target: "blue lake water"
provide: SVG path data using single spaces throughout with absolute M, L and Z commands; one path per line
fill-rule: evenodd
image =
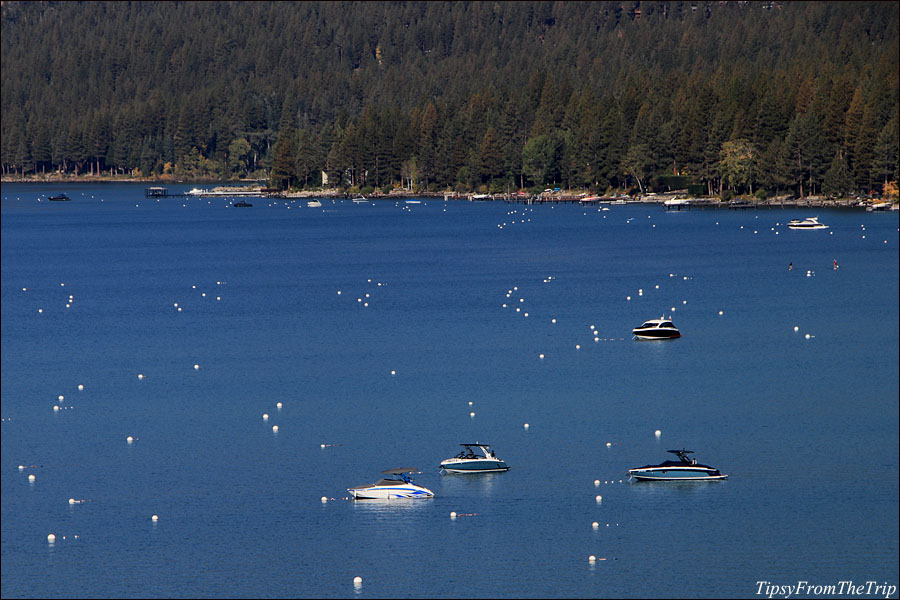
M 594 207 L 455 202 L 323 201 L 323 208 L 253 198 L 253 208 L 234 208 L 231 199 L 145 199 L 143 184 L 2 185 L 2 597 L 353 597 L 357 598 L 644 597 L 757 597 L 760 584 L 898 584 L 898 214 L 846 210 L 666 211 L 657 205 Z M 730 477 L 717 483 L 628 483 L 626 469 L 665 460 L 671 448 L 686 448 Z M 375 481 L 383 469 L 418 466 L 417 482 L 436 492 L 433 500 L 349 502 L 345 488 Z M 512 469 L 489 475 L 440 475 L 437 464 L 474 440 L 488 441 Z M 684 336 L 669 342 L 634 342 L 631 328 L 666 313 Z M 787 221 L 817 215 L 829 230 L 790 231 Z M 73 202 L 47 202 L 47 194 L 66 191 Z

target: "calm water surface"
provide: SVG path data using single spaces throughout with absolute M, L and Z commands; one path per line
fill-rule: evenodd
M 454 202 L 323 202 L 323 208 L 252 198 L 253 208 L 232 208 L 230 198 L 145 200 L 142 185 L 2 185 L 2 597 L 485 597 L 752 597 L 762 580 L 775 584 L 898 583 L 898 215 L 855 211 L 665 211 L 658 206 L 577 207 Z M 685 447 L 731 476 L 726 482 L 698 484 L 628 484 L 626 469 L 667 459 L 666 449 Z M 405 466 L 422 469 L 415 480 L 436 492 L 430 501 L 348 502 L 346 487 L 373 482 L 381 470 Z M 440 476 L 437 464 L 471 440 L 488 441 L 512 467 L 506 474 Z M 684 337 L 670 342 L 633 342 L 631 327 L 669 313 Z M 818 214 L 829 230 L 791 232 L 786 221 Z M 47 202 L 47 194 L 66 190 L 73 202 Z

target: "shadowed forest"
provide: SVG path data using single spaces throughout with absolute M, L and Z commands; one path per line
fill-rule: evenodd
M 2 7 L 2 115 L 0 157 L 4 178 L 69 175 L 175 178 L 181 180 L 258 178 L 279 189 L 333 187 L 364 191 L 416 190 L 501 191 L 552 186 L 596 191 L 688 189 L 697 194 L 827 194 L 879 193 L 898 178 L 898 20 L 898 2 L 255 2 L 3 2 Z

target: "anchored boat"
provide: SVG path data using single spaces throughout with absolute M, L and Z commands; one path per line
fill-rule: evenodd
M 788 227 L 795 230 L 818 229 L 825 229 L 829 226 L 819 222 L 817 217 L 810 217 L 802 220 L 796 219 L 792 220 L 788 223 Z
M 476 442 L 468 444 L 459 444 L 464 448 L 457 456 L 445 460 L 440 463 L 440 470 L 449 473 L 471 473 L 500 472 L 509 470 L 509 466 L 502 460 L 497 458 L 490 445 L 485 443 Z
M 722 474 L 716 468 L 698 463 L 695 459 L 691 459 L 688 455 L 694 452 L 682 449 L 667 451 L 678 456 L 679 460 L 668 460 L 657 465 L 648 465 L 628 470 L 629 477 L 639 481 L 696 481 L 719 480 L 727 479 L 728 475 Z
M 348 488 L 348 491 L 354 499 L 360 500 L 367 499 L 389 499 L 412 498 L 430 498 L 434 496 L 433 492 L 426 488 L 412 483 L 409 473 L 419 473 L 418 469 L 412 468 L 399 468 L 382 471 L 382 475 L 397 476 L 396 478 L 383 478 L 373 484 Z
M 652 319 L 633 329 L 633 335 L 638 339 L 650 340 L 667 339 L 671 339 L 680 337 L 680 332 L 673 324 L 671 318 L 667 318 L 663 316 L 658 319 Z

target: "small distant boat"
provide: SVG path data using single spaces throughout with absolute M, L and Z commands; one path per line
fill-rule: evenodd
M 487 200 L 491 200 L 493 199 L 492 195 L 488 194 L 475 194 L 471 197 L 473 201 Z
M 411 468 L 399 468 L 382 471 L 382 474 L 399 476 L 399 478 L 383 478 L 373 484 L 348 488 L 346 489 L 355 500 L 372 499 L 430 498 L 434 496 L 431 490 L 412 483 L 409 473 L 417 473 L 419 469 Z
M 317 208 L 322 206 L 322 203 L 318 200 L 311 200 L 307 202 L 307 206 L 311 208 Z
M 206 190 L 198 188 L 193 188 L 187 192 L 186 193 L 187 195 L 194 196 L 201 196 L 208 195 L 211 193 L 207 190 Z
M 408 204 L 421 204 L 421 201 L 419 200 L 405 200 L 405 203 Z
M 579 202 L 584 203 L 591 203 L 598 202 L 602 201 L 600 196 L 587 196 L 580 199 Z
M 819 222 L 817 217 L 811 217 L 801 220 L 797 219 L 791 220 L 788 224 L 788 228 L 798 230 L 817 229 L 825 229 L 829 226 Z
M 51 201 L 71 201 L 71 197 L 70 199 L 65 193 L 61 193 L 61 194 L 50 196 L 47 198 Z
M 368 203 L 369 201 L 365 196 L 361 195 L 358 197 L 353 199 L 354 204 L 355 203 Z
M 680 332 L 673 324 L 671 318 L 667 318 L 663 316 L 658 319 L 652 319 L 633 329 L 633 334 L 636 338 L 648 340 L 673 339 L 680 337 Z
M 682 207 L 691 205 L 691 200 L 686 198 L 672 198 L 664 201 L 663 203 L 666 208 L 670 208 L 674 207 L 678 209 Z
M 252 207 L 253 205 L 243 200 L 240 200 L 232 204 L 235 207 Z
M 509 466 L 504 461 L 496 457 L 489 444 L 477 442 L 469 444 L 460 444 L 464 449 L 455 457 L 444 460 L 440 464 L 440 470 L 449 473 L 476 473 L 509 471 Z
M 648 465 L 628 470 L 628 475 L 638 481 L 698 481 L 721 480 L 727 479 L 728 475 L 721 474 L 719 470 L 713 467 L 701 464 L 686 455 L 694 453 L 683 449 L 667 451 L 678 456 L 679 460 L 668 460 L 657 465 Z

